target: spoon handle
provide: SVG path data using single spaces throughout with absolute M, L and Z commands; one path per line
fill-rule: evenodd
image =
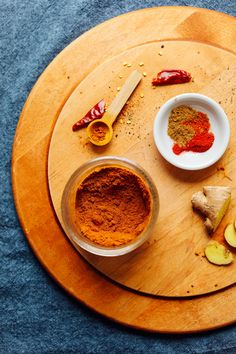
M 112 125 L 118 115 L 127 101 L 130 96 L 142 78 L 142 74 L 139 71 L 135 70 L 130 75 L 122 87 L 120 91 L 110 105 L 106 112 L 104 117 L 102 119 L 107 121 Z

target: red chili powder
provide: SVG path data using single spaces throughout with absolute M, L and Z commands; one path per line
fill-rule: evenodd
M 207 115 L 201 112 L 197 112 L 197 117 L 191 120 L 185 121 L 180 124 L 184 124 L 183 125 L 192 127 L 194 129 L 195 133 L 193 137 L 190 141 L 187 142 L 185 146 L 180 146 L 176 143 L 174 144 L 172 149 L 175 154 L 178 155 L 184 151 L 203 152 L 204 152 L 210 149 L 213 144 L 215 138 L 214 137 L 213 133 L 209 132 L 210 127 L 210 123 L 208 118 Z

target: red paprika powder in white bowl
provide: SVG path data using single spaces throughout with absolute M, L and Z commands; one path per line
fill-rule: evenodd
M 220 105 L 212 99 L 204 95 L 195 93 L 188 93 L 176 96 L 167 101 L 160 109 L 155 119 L 154 126 L 154 138 L 157 148 L 162 156 L 169 162 L 177 167 L 188 170 L 199 170 L 211 166 L 222 157 L 228 145 L 230 136 L 230 127 L 228 119 L 224 111 Z

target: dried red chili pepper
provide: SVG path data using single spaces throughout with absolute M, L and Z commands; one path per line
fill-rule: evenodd
M 75 131 L 76 131 L 87 124 L 96 119 L 102 118 L 103 114 L 104 116 L 105 108 L 105 100 L 103 99 L 100 101 L 93 107 L 88 111 L 86 115 L 72 126 L 72 130 Z
M 153 78 L 152 83 L 152 85 L 157 86 L 167 85 L 184 83 L 192 81 L 191 80 L 191 74 L 187 72 L 184 70 L 178 70 L 172 69 L 174 70 L 164 70 L 158 73 L 156 78 Z

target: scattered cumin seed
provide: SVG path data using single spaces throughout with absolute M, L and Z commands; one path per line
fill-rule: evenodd
M 145 63 L 141 62 L 139 64 L 140 68 L 142 66 L 144 66 L 144 64 Z
M 158 51 L 158 55 L 161 56 L 164 54 L 160 51 L 159 53 Z
M 128 63 L 127 62 L 123 62 L 123 66 L 127 66 Z
M 147 75 L 147 73 L 145 72 L 143 72 L 143 76 L 146 77 Z
M 131 64 L 128 64 L 127 67 L 131 67 Z
M 142 94 L 141 92 L 140 97 L 143 98 L 144 96 L 143 92 Z
M 119 92 L 121 88 L 119 87 L 117 87 L 117 91 Z

